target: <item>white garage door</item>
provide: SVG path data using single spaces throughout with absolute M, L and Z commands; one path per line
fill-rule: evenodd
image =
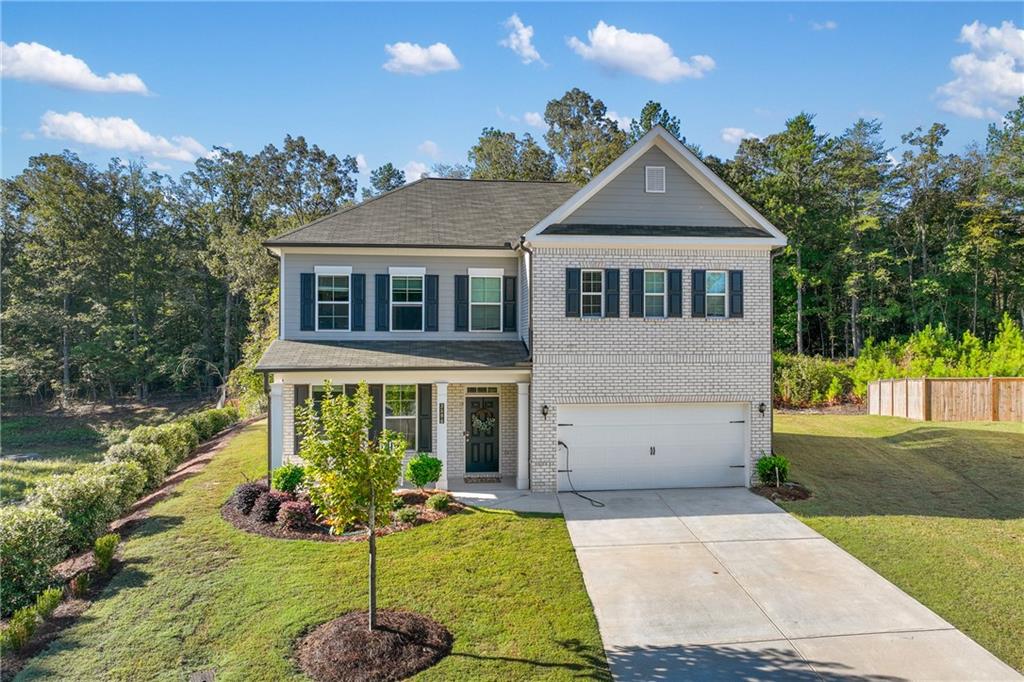
M 559 490 L 570 490 L 569 476 L 576 490 L 638 489 L 651 488 L 741 486 L 746 484 L 747 416 L 749 407 L 745 404 L 618 404 L 614 405 L 562 405 L 558 407 Z

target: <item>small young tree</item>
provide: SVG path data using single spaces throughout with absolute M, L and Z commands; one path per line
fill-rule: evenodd
M 297 421 L 304 436 L 300 450 L 301 457 L 306 461 L 305 480 L 312 502 L 326 518 L 334 533 L 340 533 L 354 523 L 363 523 L 367 526 L 369 555 L 369 630 L 376 629 L 376 550 L 375 531 L 377 523 L 387 523 L 392 508 L 393 490 L 398 480 L 406 441 L 402 435 L 384 429 L 375 440 L 369 437 L 374 415 L 367 383 L 361 381 L 354 396 L 333 392 L 330 382 L 326 382 L 324 395 L 317 410 L 311 400 L 297 410 Z

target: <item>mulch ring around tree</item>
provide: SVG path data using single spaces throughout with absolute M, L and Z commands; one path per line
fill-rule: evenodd
M 316 682 L 350 682 L 403 680 L 434 665 L 451 652 L 454 637 L 444 626 L 425 616 L 415 613 L 387 610 L 377 610 L 378 625 L 374 631 L 368 630 L 368 614 L 364 611 L 352 612 L 319 626 L 298 641 L 296 651 L 298 666 Z
M 774 501 L 796 501 L 809 499 L 812 495 L 811 491 L 807 487 L 795 482 L 786 482 L 779 487 L 762 485 L 752 487 L 750 491 Z
M 261 521 L 252 515 L 245 515 L 233 504 L 233 498 L 229 498 L 220 509 L 222 518 L 240 530 L 268 537 L 282 539 L 333 542 L 366 541 L 367 537 L 365 527 L 357 526 L 341 535 L 332 535 L 327 524 L 317 523 L 298 529 L 286 528 L 275 522 L 267 523 Z M 393 517 L 391 523 L 385 526 L 378 526 L 376 534 L 378 537 L 409 529 L 421 525 L 438 521 L 460 512 L 467 508 L 452 497 L 446 510 L 435 510 L 426 506 L 426 500 L 432 495 L 443 491 L 424 489 L 426 490 L 400 490 L 394 494 L 403 500 L 405 508 L 415 508 L 417 512 L 416 519 L 410 523 L 402 522 Z

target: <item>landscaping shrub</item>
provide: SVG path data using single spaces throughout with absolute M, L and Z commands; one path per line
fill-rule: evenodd
M 56 610 L 63 598 L 63 592 L 60 588 L 52 587 L 45 590 L 37 596 L 34 608 L 39 617 L 45 620 Z
M 285 464 L 274 471 L 272 478 L 274 488 L 286 493 L 295 493 L 302 482 L 305 474 L 304 468 L 300 465 L 294 464 Z
M 435 482 L 439 479 L 442 469 L 442 464 L 441 460 L 432 456 L 428 453 L 420 453 L 409 460 L 406 468 L 405 475 L 406 479 L 410 481 L 421 489 L 430 483 Z
M 437 493 L 430 496 L 426 501 L 426 505 L 430 508 L 436 511 L 443 511 L 447 509 L 451 502 L 451 497 L 446 493 Z
M 3 580 L 2 595 L 2 614 L 6 615 L 21 607 L 31 603 L 33 596 L 53 582 L 52 567 L 64 558 L 68 549 L 66 538 L 68 524 L 51 510 L 35 507 L 2 506 L 0 510 L 0 574 Z
M 31 638 L 36 628 L 38 616 L 34 606 L 26 606 L 15 612 L 11 618 L 7 626 L 0 634 L 0 647 L 4 652 L 11 651 L 17 651 L 23 648 Z
M 259 521 L 265 523 L 272 523 L 276 522 L 280 507 L 284 502 L 291 501 L 292 497 L 288 494 L 276 491 L 268 491 L 258 497 L 253 506 L 250 515 Z
M 307 528 L 315 524 L 315 516 L 312 505 L 308 500 L 290 500 L 282 503 L 278 511 L 277 518 L 278 524 L 283 527 L 292 530 L 299 530 Z
M 268 491 L 267 485 L 262 482 L 247 482 L 238 486 L 233 495 L 234 504 L 239 511 L 246 515 L 250 513 L 255 503 L 260 496 Z
M 769 485 L 774 486 L 777 482 L 780 484 L 787 482 L 789 471 L 789 462 L 787 458 L 779 455 L 772 455 L 770 456 L 762 456 L 756 463 L 757 472 L 759 479 L 763 485 Z
M 205 410 L 188 416 L 183 420 L 190 423 L 196 431 L 200 442 L 208 440 L 221 431 L 239 420 L 239 414 L 236 407 L 229 407 Z
M 87 596 L 91 585 L 91 574 L 87 572 L 80 573 L 72 579 L 69 585 L 70 591 L 73 597 L 81 599 Z
M 31 502 L 33 506 L 48 509 L 67 522 L 66 538 L 70 551 L 79 551 L 91 547 L 94 539 L 104 532 L 107 523 L 117 517 L 119 510 L 119 491 L 112 476 L 93 467 L 87 467 L 75 473 L 54 476 L 37 488 Z
M 395 519 L 400 522 L 410 524 L 416 520 L 418 516 L 418 510 L 413 507 L 405 507 L 396 511 L 394 514 Z
M 93 555 L 98 572 L 105 575 L 109 570 L 120 539 L 118 535 L 114 533 L 110 533 L 100 537 L 94 542 Z
M 774 395 L 777 403 L 784 406 L 805 407 L 839 403 L 847 399 L 853 393 L 853 363 L 849 360 L 832 360 L 818 356 L 790 355 L 777 353 L 773 356 L 774 368 Z
M 163 447 L 155 443 L 142 443 L 130 441 L 110 446 L 105 455 L 105 460 L 109 462 L 123 462 L 130 461 L 138 463 L 146 474 L 145 489 L 153 489 L 162 482 L 170 466 L 170 461 Z
M 103 462 L 90 465 L 76 473 L 95 474 L 99 476 L 107 477 L 114 496 L 116 510 L 110 521 L 119 516 L 129 509 L 134 502 L 140 497 L 145 487 L 146 479 L 146 473 L 138 463 L 130 461 L 124 462 Z
M 170 468 L 175 466 L 186 458 L 197 447 L 199 440 L 198 434 L 191 423 L 180 421 L 156 426 L 139 426 L 132 430 L 130 440 L 137 443 L 149 444 L 154 443 L 162 446 L 167 454 Z
M 404 498 L 399 495 L 395 495 L 392 500 L 392 510 L 398 510 L 406 506 L 406 502 Z

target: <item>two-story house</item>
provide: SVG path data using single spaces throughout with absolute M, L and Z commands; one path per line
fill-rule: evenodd
M 374 426 L 404 433 L 413 452 L 431 452 L 445 463 L 441 487 L 479 480 L 541 491 L 748 485 L 758 456 L 771 451 L 772 255 L 787 239 L 667 131 L 655 127 L 582 189 L 565 183 L 422 179 L 265 242 L 280 265 L 280 332 L 257 367 L 270 375 L 270 459 L 273 467 L 296 458 L 299 445 L 294 419 L 296 406 L 321 395 L 324 381 L 351 392 L 360 380 L 368 382 L 377 412 Z

